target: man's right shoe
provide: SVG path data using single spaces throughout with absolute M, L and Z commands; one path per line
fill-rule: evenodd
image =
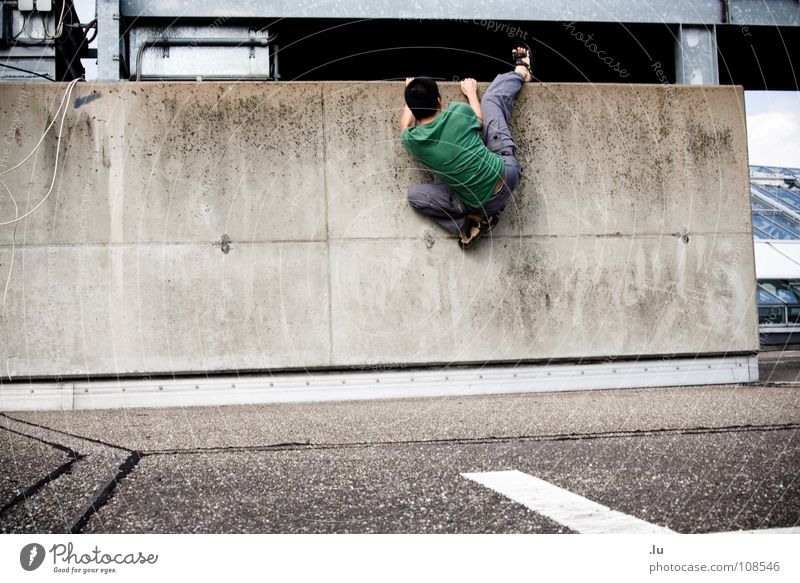
M 516 41 L 512 49 L 512 58 L 514 66 L 525 66 L 532 75 L 531 67 L 532 57 L 531 48 L 523 41 Z

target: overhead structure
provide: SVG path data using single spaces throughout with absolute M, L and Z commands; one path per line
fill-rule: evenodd
M 96 21 L 80 24 L 70 0 L 19 0 L 15 1 L 4 1 L 0 7 L 0 81 L 67 81 L 83 76 L 84 70 L 80 59 L 91 55 L 88 46 L 96 33 Z
M 386 80 L 424 73 L 444 80 L 466 75 L 489 80 L 503 65 L 511 39 L 526 40 L 534 50 L 534 73 L 544 82 L 601 82 L 707 84 L 741 84 L 747 89 L 797 89 L 792 55 L 800 54 L 800 3 L 796 0 L 682 0 L 646 3 L 636 0 L 499 0 L 489 3 L 479 0 L 433 0 L 417 5 L 389 1 L 319 0 L 96 0 L 97 52 L 83 45 L 77 34 L 92 23 L 70 21 L 77 42 L 60 48 L 65 60 L 77 62 L 91 55 L 97 59 L 97 76 L 99 80 L 271 79 L 318 80 Z M 5 2 L 2 17 L 6 23 L 3 43 L 22 54 L 17 34 L 30 5 L 44 15 L 44 6 L 53 5 L 47 18 L 52 30 L 61 0 L 42 2 Z M 53 46 L 36 48 L 37 54 L 53 60 Z M 71 0 L 63 1 L 70 15 Z M 12 78 L 3 69 L 0 79 Z M 62 81 L 68 78 L 50 70 Z

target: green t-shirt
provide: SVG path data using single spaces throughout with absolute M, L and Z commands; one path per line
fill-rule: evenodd
M 470 207 L 477 208 L 486 203 L 494 194 L 493 190 L 504 170 L 504 164 L 501 158 L 486 147 L 479 132 L 480 124 L 476 114 L 468 104 L 461 102 L 453 102 L 430 123 L 406 128 L 401 133 L 402 142 L 409 153 L 430 168 L 439 179 L 452 187 L 464 203 Z

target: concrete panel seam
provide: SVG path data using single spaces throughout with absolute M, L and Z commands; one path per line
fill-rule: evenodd
M 546 235 L 526 234 L 511 234 L 507 235 L 499 234 L 492 234 L 487 236 L 487 240 L 547 240 L 564 239 L 568 240 L 577 239 L 625 239 L 629 240 L 681 238 L 688 234 L 691 237 L 745 236 L 752 237 L 752 232 L 744 231 L 731 231 L 717 230 L 711 231 L 680 233 L 667 232 L 663 233 L 638 233 L 625 234 L 621 233 L 605 234 L 578 233 L 567 235 L 550 234 Z M 421 241 L 420 237 L 414 236 L 401 237 L 395 236 L 378 237 L 374 236 L 354 236 L 342 237 L 332 236 L 329 241 L 364 241 L 368 242 L 393 241 Z M 453 235 L 439 234 L 442 238 L 455 240 L 457 237 Z
M 23 248 L 63 248 L 67 249 L 80 248 L 121 248 L 119 249 L 150 247 L 212 247 L 220 245 L 220 241 L 134 241 L 130 242 L 62 243 L 26 243 Z M 250 240 L 242 241 L 233 239 L 227 241 L 230 245 L 234 244 L 238 247 L 254 247 L 276 245 L 290 245 L 325 244 L 323 240 L 303 239 L 268 239 L 257 241 Z M 13 245 L 0 242 L 0 249 L 6 248 L 11 249 Z
M 164 247 L 189 248 L 196 247 L 202 248 L 219 245 L 219 241 L 186 242 L 180 241 L 137 241 L 122 243 L 27 243 L 21 248 L 17 245 L 18 251 L 39 248 L 86 249 L 95 248 L 99 249 L 108 248 L 120 249 Z M 492 234 L 489 239 L 506 241 L 513 240 L 523 240 L 622 239 L 629 240 L 681 238 L 685 233 L 670 233 L 596 234 L 581 233 L 566 235 L 550 234 L 546 235 L 524 234 Z M 243 248 L 250 248 L 277 245 L 301 245 L 316 244 L 328 246 L 326 241 L 306 239 L 267 239 L 259 241 L 245 241 L 231 240 L 230 244 Z M 382 237 L 368 236 L 355 236 L 341 237 L 333 236 L 328 240 L 337 242 L 346 241 L 420 241 L 420 237 L 412 236 L 405 237 L 391 236 Z M 752 232 L 744 231 L 717 231 L 688 232 L 689 237 L 745 236 L 752 237 Z M 0 249 L 13 249 L 13 245 L 0 242 Z M 455 236 L 441 234 L 441 238 L 456 240 Z

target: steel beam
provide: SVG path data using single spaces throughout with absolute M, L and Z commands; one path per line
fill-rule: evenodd
M 680 84 L 699 85 L 710 85 L 719 83 L 719 76 L 717 54 L 716 31 L 715 27 L 680 25 L 676 45 L 675 55 L 676 61 L 676 82 Z
M 398 3 L 392 0 L 376 0 L 369 2 L 358 0 L 241 0 L 234 2 L 211 0 L 121 0 L 122 13 L 128 17 L 177 17 L 210 18 L 224 16 L 236 18 L 377 18 L 430 19 L 498 19 L 532 21 L 562 21 L 716 25 L 725 23 L 726 8 L 732 23 L 743 25 L 771 25 L 800 26 L 800 4 L 795 0 L 672 0 L 668 2 L 642 2 L 638 0 L 528 0 L 522 3 L 512 0 L 497 0 L 490 3 L 483 0 L 464 0 L 454 3 L 450 0 L 430 0 L 420 5 L 411 6 L 407 3 Z
M 796 0 L 728 0 L 728 19 L 726 23 L 744 26 L 762 25 L 767 26 L 800 26 L 800 2 Z
M 97 47 L 97 64 L 98 68 L 97 75 L 98 80 L 120 80 L 120 41 L 120 0 L 97 0 L 97 18 L 98 22 Z

